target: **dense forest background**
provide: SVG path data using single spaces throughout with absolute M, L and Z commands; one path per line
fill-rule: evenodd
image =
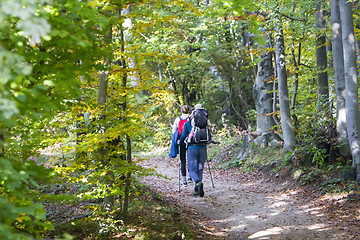
M 0 239 L 34 239 L 53 229 L 53 225 L 47 217 L 44 204 L 85 200 L 101 202 L 94 211 L 124 220 L 127 216 L 131 197 L 137 194 L 135 178 L 154 173 L 141 167 L 142 154 L 160 146 L 169 147 L 172 123 L 179 114 L 181 105 L 201 103 L 209 112 L 209 119 L 214 137 L 223 142 L 251 142 L 263 148 L 281 148 L 286 162 L 304 168 L 347 171 L 347 177 L 353 180 L 360 180 L 360 155 L 358 87 L 360 9 L 357 1 L 334 0 L 292 1 L 219 1 L 215 0 L 173 1 L 71 0 L 53 1 L 31 0 L 4 0 L 0 6 L 0 54 L 2 65 L 0 72 L 0 148 Z M 54 194 L 54 186 L 65 186 L 71 184 L 74 192 Z M 234 166 L 240 166 L 247 154 L 227 160 Z

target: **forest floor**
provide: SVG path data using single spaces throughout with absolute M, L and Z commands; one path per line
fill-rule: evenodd
M 254 172 L 244 171 L 240 168 L 224 169 L 217 168 L 217 164 L 212 162 L 206 163 L 203 180 L 205 197 L 192 197 L 194 184 L 179 188 L 179 171 L 178 158 L 173 159 L 158 155 L 142 163 L 146 167 L 155 169 L 159 173 L 167 177 L 147 176 L 142 180 L 145 184 L 162 195 L 168 201 L 177 206 L 180 211 L 181 218 L 193 225 L 193 229 L 196 233 L 196 239 L 225 239 L 229 240 L 252 239 L 360 239 L 360 213 L 358 209 L 359 197 L 349 198 L 348 194 L 325 194 L 314 188 L 301 186 L 290 180 L 276 180 L 267 178 L 259 171 Z M 209 166 L 210 166 L 214 187 L 211 180 Z

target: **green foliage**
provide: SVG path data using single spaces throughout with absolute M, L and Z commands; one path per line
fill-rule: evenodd
M 146 116 L 147 120 L 145 124 L 150 131 L 146 133 L 146 137 L 141 143 L 142 145 L 146 145 L 150 148 L 155 145 L 156 146 L 167 146 L 170 144 L 172 137 L 172 127 L 176 117 L 178 117 L 181 113 L 179 105 L 177 104 L 173 94 L 167 91 L 157 92 L 159 93 L 154 92 L 153 94 L 148 100 L 149 110 Z M 144 150 L 147 149 L 142 146 Z
M 95 65 L 94 58 L 102 54 L 96 46 L 102 42 L 98 37 L 100 31 L 92 26 L 98 25 L 106 29 L 106 18 L 99 17 L 98 10 L 75 0 L 69 0 L 60 2 L 26 1 L 3 1 L 0 10 L 0 57 L 2 61 L 2 69 L 0 73 L 0 87 L 1 91 L 0 102 L 0 110 L 1 147 L 4 151 L 1 161 L 0 195 L 2 210 L 0 214 L 2 239 L 30 239 L 40 236 L 40 233 L 50 229 L 51 225 L 47 223 L 46 216 L 43 206 L 36 201 L 40 184 L 44 184 L 55 174 L 51 170 L 46 168 L 42 165 L 38 150 L 44 148 L 50 144 L 47 126 L 49 119 L 60 110 L 66 109 L 65 98 L 70 100 L 79 96 L 80 92 L 78 77 L 86 74 Z M 81 59 L 81 65 L 77 64 Z M 36 163 L 31 159 L 37 159 Z
M 132 158 L 140 166 L 140 158 L 136 153 L 145 151 L 155 145 L 168 146 L 171 135 L 171 125 L 180 113 L 179 106 L 183 104 L 193 105 L 199 103 L 209 110 L 212 130 L 222 145 L 212 147 L 210 158 L 250 168 L 260 163 L 267 164 L 278 161 L 287 165 L 289 157 L 280 154 L 278 149 L 253 148 L 252 162 L 237 162 L 236 155 L 242 144 L 241 130 L 255 125 L 254 105 L 252 90 L 258 56 L 262 51 L 262 34 L 270 34 L 274 24 L 281 18 L 285 36 L 286 56 L 290 94 L 294 94 L 295 82 L 295 72 L 299 74 L 299 87 L 293 113 L 299 121 L 295 123 L 299 142 L 291 158 L 296 164 L 313 166 L 325 170 L 329 159 L 329 147 L 332 142 L 325 134 L 331 119 L 326 116 L 315 116 L 317 97 L 316 87 L 315 54 L 314 1 L 303 2 L 287 1 L 211 1 L 207 4 L 203 1 L 134 1 L 129 4 L 125 1 L 90 1 L 66 0 L 53 2 L 36 0 L 4 0 L 0 8 L 0 58 L 2 62 L 0 73 L 0 143 L 1 151 L 0 186 L 1 218 L 0 231 L 7 239 L 20 239 L 38 237 L 41 232 L 51 228 L 46 219 L 44 209 L 37 201 L 74 201 L 80 199 L 99 201 L 108 196 L 124 196 L 126 175 L 131 172 L 139 176 L 150 173 L 132 163 Z M 75 199 L 65 195 L 39 194 L 45 183 L 54 180 L 69 180 L 71 185 L 79 188 Z M 98 105 L 99 80 L 98 74 L 108 70 L 106 104 Z M 301 64 L 296 68 L 292 65 L 291 43 L 302 48 L 294 54 L 301 56 Z M 302 175 L 301 180 L 308 183 L 321 174 L 314 170 Z M 126 18 L 132 19 L 135 27 L 127 29 L 122 25 Z M 131 5 L 131 13 L 127 15 L 119 14 L 120 10 Z M 112 29 L 112 41 L 109 45 L 104 36 Z M 104 66 L 104 57 L 112 59 L 110 69 Z M 44 149 L 49 151 L 51 146 L 58 152 L 44 154 Z M 137 187 L 131 187 L 131 195 L 138 195 Z M 84 113 L 90 113 L 88 123 L 82 117 Z M 268 155 L 267 162 L 259 155 Z M 77 229 L 86 225 L 75 223 Z M 109 224 L 117 224 L 116 219 L 112 219 Z M 360 22 L 357 14 L 354 22 Z M 356 6 L 355 13 L 360 11 Z
M 62 138 L 63 142 L 69 143 L 67 148 L 61 149 L 64 155 L 63 164 L 56 169 L 73 184 L 82 186 L 76 196 L 81 200 L 100 201 L 112 197 L 127 197 L 127 178 L 130 173 L 141 176 L 150 172 L 141 168 L 140 157 L 136 156 L 137 152 L 148 148 L 146 138 L 151 138 L 153 142 L 163 142 L 168 136 L 168 132 L 165 136 L 163 131 L 165 124 L 159 117 L 168 112 L 172 107 L 172 97 L 166 89 L 167 85 L 153 78 L 153 74 L 146 69 L 146 62 L 147 52 L 141 53 L 137 51 L 143 45 L 135 40 L 124 44 L 122 37 L 125 31 L 121 26 L 127 16 L 118 16 L 115 12 L 113 17 L 117 17 L 113 22 L 112 37 L 114 49 L 109 57 L 118 64 L 113 64 L 107 78 L 107 91 L 105 104 L 99 104 L 98 99 L 99 79 L 96 77 L 99 69 L 95 67 L 83 79 L 81 87 L 82 93 L 82 98 L 72 102 L 69 113 L 62 116 L 62 121 L 66 124 L 66 128 L 71 130 L 70 134 L 77 137 Z M 135 188 L 131 188 L 130 195 L 138 194 Z M 132 67 L 127 65 L 136 60 L 136 65 Z M 132 29 L 128 29 L 126 34 L 132 35 Z M 125 202 L 118 206 L 125 209 Z M 84 114 L 88 114 L 89 118 L 85 119 Z M 106 46 L 100 51 L 107 51 Z M 151 127 L 155 131 L 150 131 Z
M 301 173 L 297 179 L 302 185 L 314 184 L 318 186 L 319 190 L 329 193 L 338 192 L 338 193 L 351 192 L 354 190 L 354 184 L 347 180 L 339 178 L 340 173 L 344 172 L 349 166 L 342 166 L 338 163 L 331 163 L 321 168 L 313 167 L 301 167 Z
M 38 182 L 45 180 L 49 174 L 50 170 L 38 165 L 32 161 L 23 162 L 20 160 L 14 158 L 10 160 L 1 157 L 0 162 L 0 189 L 2 194 L 0 196 L 1 207 L 0 220 L 0 237 L 3 239 L 32 239 L 32 235 L 35 236 L 39 237 L 41 232 L 52 229 L 52 225 L 46 221 L 46 215 L 43 207 L 40 203 L 33 202 L 33 198 L 38 192 L 39 187 Z M 15 232 L 27 232 L 31 235 L 23 235 Z
M 318 168 L 323 168 L 326 166 L 326 162 L 329 162 L 329 147 L 331 143 L 332 139 L 329 139 L 328 135 L 329 121 L 331 121 L 325 117 L 327 116 L 319 116 L 319 119 L 317 119 L 312 116 L 306 116 L 308 117 L 300 118 L 299 121 L 298 137 L 299 143 L 294 151 L 301 154 L 300 159 L 296 160 L 302 165 L 312 164 Z
M 201 98 L 202 92 L 202 84 L 201 80 L 207 68 L 206 61 L 199 57 L 200 50 L 202 46 L 201 41 L 201 36 L 206 30 L 201 18 L 203 15 L 204 6 L 197 5 L 186 1 L 162 1 L 161 3 L 157 1 L 153 1 L 151 5 L 144 4 L 135 10 L 142 14 L 141 17 L 136 20 L 138 24 L 137 26 L 140 30 L 135 32 L 136 41 L 139 45 L 141 50 L 146 58 L 147 66 L 157 79 L 160 73 L 164 83 L 169 81 L 173 88 L 177 90 L 179 104 L 193 104 Z M 156 29 L 156 35 L 152 34 L 154 26 Z M 161 73 L 158 72 L 161 68 Z
M 298 181 L 303 185 L 308 185 L 308 184 L 321 182 L 321 180 L 323 173 L 324 172 L 317 168 L 311 168 L 309 169 L 305 169 L 305 171 L 299 176 Z
M 176 101 L 180 104 L 194 105 L 200 102 L 209 110 L 211 123 L 219 123 L 219 116 L 226 112 L 227 116 L 238 126 L 239 120 L 252 105 L 251 91 L 252 85 L 251 76 L 254 70 L 248 65 L 251 61 L 249 49 L 240 45 L 240 41 L 245 41 L 241 35 L 246 31 L 246 24 L 256 22 L 251 20 L 237 21 L 236 17 L 223 18 L 223 14 L 229 15 L 241 5 L 249 9 L 250 3 L 237 3 L 226 9 L 222 3 L 212 3 L 208 5 L 203 2 L 194 2 L 162 1 L 161 4 L 153 0 L 152 4 L 143 5 L 135 9 L 135 13 L 142 13 L 141 18 L 136 19 L 138 31 L 134 35 L 147 62 L 146 66 L 156 79 L 160 77 L 163 82 L 168 82 L 176 95 Z M 235 37 L 229 36 L 229 32 L 235 32 Z M 239 121 L 241 125 L 246 126 L 246 122 Z M 154 34 L 153 28 L 157 29 Z
M 331 179 L 322 183 L 321 182 L 320 190 L 322 190 L 328 192 L 343 192 L 344 190 L 344 186 L 340 183 L 342 183 L 342 180 L 338 178 L 335 178 Z

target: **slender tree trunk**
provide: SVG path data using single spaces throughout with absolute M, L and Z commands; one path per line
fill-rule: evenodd
M 129 170 L 126 175 L 125 183 L 124 196 L 123 206 L 121 215 L 123 220 L 126 220 L 129 206 L 129 196 L 131 184 L 131 176 L 132 174 L 130 170 Z M 124 30 L 121 30 L 121 42 L 122 42 L 121 46 L 122 58 L 121 63 L 122 67 L 124 70 L 124 74 L 122 78 L 122 88 L 123 88 L 125 92 L 128 84 L 127 79 L 128 78 L 127 71 L 126 61 L 124 56 L 125 52 L 125 41 Z M 132 164 L 131 147 L 131 140 L 129 136 L 127 134 L 126 139 L 126 158 L 128 165 L 130 169 Z M 127 95 L 125 94 L 123 98 L 122 108 L 124 113 L 127 111 Z M 136 79 L 132 78 L 131 85 L 135 86 L 139 83 L 135 82 L 139 79 Z M 129 8 L 125 13 L 128 14 L 130 10 Z M 123 120 L 123 121 L 127 121 L 126 116 L 125 116 Z
M 346 118 L 345 93 L 345 86 L 344 63 L 343 47 L 342 38 L 342 29 L 341 24 L 339 4 L 339 0 L 331 0 L 331 16 L 332 38 L 332 43 L 333 65 L 335 82 L 336 94 L 336 112 L 337 118 L 336 122 L 338 137 L 338 143 L 340 143 L 340 154 L 346 157 L 351 155 L 350 148 L 347 135 Z
M 100 72 L 99 81 L 98 100 L 99 105 L 105 105 L 106 101 L 107 92 L 108 82 L 108 77 L 111 64 L 111 60 L 109 57 L 105 57 L 104 60 L 104 67 L 105 69 Z M 111 32 L 104 36 L 107 42 L 111 42 L 112 36 L 112 31 L 109 31 Z
M 5 153 L 5 150 L 4 145 L 5 139 L 3 134 L 0 134 L 0 157 L 4 157 Z
M 296 142 L 293 126 L 291 119 L 288 90 L 287 82 L 287 78 L 285 57 L 285 53 L 284 38 L 283 33 L 282 26 L 280 26 L 281 22 L 278 22 L 275 28 L 276 32 L 275 33 L 275 45 L 277 68 L 278 78 L 279 92 L 279 96 L 281 119 L 281 125 L 283 133 L 284 145 L 284 150 L 291 150 L 295 146 Z
M 298 59 L 299 61 L 297 63 L 294 47 L 294 43 L 292 42 L 291 50 L 293 58 L 293 62 L 295 70 L 295 75 L 294 73 L 295 81 L 293 95 L 291 103 L 291 109 L 294 109 L 296 106 L 296 100 L 298 91 L 299 81 L 299 69 L 298 65 L 300 61 L 301 47 L 301 43 L 299 43 L 298 51 Z
M 127 219 L 127 215 L 129 206 L 129 195 L 131 184 L 131 175 L 132 175 L 131 171 L 129 171 L 126 176 L 125 184 L 124 197 L 124 201 L 122 211 L 122 219 Z M 127 144 L 127 151 L 126 158 L 129 165 L 130 167 L 132 164 L 132 155 L 131 144 L 131 140 L 129 136 L 126 136 Z
M 277 108 L 278 95 L 277 92 L 278 86 L 277 81 L 278 77 L 277 72 L 277 68 L 276 53 L 274 52 L 272 52 L 272 54 L 274 58 L 274 63 L 275 67 L 274 72 L 273 89 L 273 105 L 272 109 L 273 113 L 276 113 L 278 109 Z M 280 122 L 276 114 L 272 114 L 274 120 L 276 125 L 280 125 Z M 270 48 L 273 48 L 272 39 L 273 38 L 270 38 L 269 43 Z
M 175 78 L 171 72 L 169 74 L 169 80 L 170 78 L 169 84 L 170 82 L 172 86 L 174 91 L 177 102 L 179 105 L 183 105 L 180 100 L 177 89 L 176 85 L 176 81 Z
M 299 42 L 298 49 L 298 60 L 296 60 L 295 47 L 294 41 L 295 35 L 295 30 L 293 26 L 292 29 L 292 35 L 291 50 L 293 61 L 293 63 L 295 71 L 294 75 L 295 79 L 293 95 L 291 103 L 291 108 L 292 110 L 295 109 L 296 105 L 296 100 L 298 91 L 299 81 L 299 68 L 301 52 L 301 42 Z M 295 12 L 296 5 L 294 2 L 293 8 L 293 12 Z M 292 24 L 294 24 L 294 20 L 292 20 Z
M 111 58 L 105 56 L 104 61 L 104 68 L 105 69 L 100 72 L 99 82 L 98 99 L 98 104 L 104 108 L 106 107 L 107 92 L 108 84 L 108 78 L 109 72 L 111 65 Z M 99 154 L 99 160 L 102 162 L 103 166 L 108 166 L 110 163 L 108 158 L 107 160 L 108 150 L 105 145 L 105 147 L 100 147 L 98 154 Z M 114 196 L 110 195 L 106 195 L 104 199 L 103 206 L 104 210 L 108 211 L 112 209 L 115 201 Z M 113 173 L 110 171 L 108 171 L 105 178 L 105 184 L 110 185 L 112 184 L 113 180 Z M 112 40 L 112 30 L 110 30 L 110 32 L 104 36 L 105 38 L 105 43 L 110 44 Z M 104 114 L 101 118 L 105 118 Z
M 159 81 L 162 82 L 163 78 L 162 70 L 161 63 L 160 61 L 158 65 L 159 75 Z
M 133 34 L 131 30 L 133 26 L 132 21 L 132 19 L 128 17 L 128 18 L 125 19 L 123 24 L 123 29 L 124 41 L 128 44 L 130 44 L 131 43 L 133 38 Z M 132 74 L 129 76 L 131 80 L 131 84 L 133 87 L 138 86 L 139 82 L 138 72 L 136 71 L 135 70 L 137 64 L 136 60 L 132 57 L 129 57 L 128 60 L 128 65 L 129 69 L 131 69 Z M 131 9 L 130 5 L 126 7 L 128 8 L 123 9 L 122 13 L 125 17 L 125 15 L 129 15 L 131 13 Z M 128 54 L 131 55 L 134 53 L 130 50 L 127 50 Z
M 344 60 L 345 82 L 346 114 L 347 127 L 348 137 L 352 154 L 353 162 L 353 167 L 356 171 L 356 180 L 360 182 L 360 117 L 358 99 L 358 93 L 357 72 L 356 59 L 355 40 L 353 19 L 352 10 L 352 4 L 347 0 L 339 0 L 339 4 L 341 21 L 342 33 L 342 37 L 344 53 Z
M 316 55 L 317 71 L 318 79 L 317 77 L 318 89 L 318 98 L 319 96 L 318 103 L 319 103 L 318 112 L 323 110 L 328 109 L 329 95 L 328 79 L 327 68 L 327 62 L 326 41 L 324 30 L 325 29 L 324 18 L 324 14 L 322 4 L 322 0 L 320 0 L 319 7 L 318 11 L 316 11 L 316 25 L 318 29 L 318 33 L 316 36 Z

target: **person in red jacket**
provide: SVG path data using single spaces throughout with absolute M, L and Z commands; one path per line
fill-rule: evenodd
M 184 128 L 185 123 L 187 122 L 189 118 L 189 114 L 190 114 L 192 109 L 191 107 L 187 105 L 183 105 L 181 108 L 182 115 L 176 118 L 174 122 L 173 127 L 172 133 L 174 134 L 177 131 L 179 134 L 179 139 L 181 135 Z M 186 152 L 187 150 L 184 141 L 180 141 L 179 144 L 179 153 L 181 165 L 181 172 L 183 180 L 183 186 L 187 186 L 186 169 Z M 188 181 L 191 181 L 191 178 L 189 177 Z

